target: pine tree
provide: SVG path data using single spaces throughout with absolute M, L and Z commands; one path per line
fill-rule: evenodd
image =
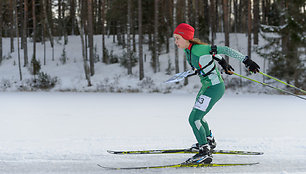
M 268 73 L 274 76 L 284 80 L 289 83 L 293 83 L 295 86 L 305 88 L 306 82 L 306 69 L 304 64 L 302 55 L 304 54 L 303 50 L 305 50 L 305 35 L 304 33 L 306 28 L 305 19 L 305 12 L 300 9 L 305 5 L 303 0 L 295 0 L 290 2 L 283 0 L 277 0 L 271 7 L 275 16 L 269 23 L 273 25 L 262 25 L 262 30 L 270 33 L 271 34 L 262 33 L 263 38 L 267 40 L 267 44 L 259 48 L 257 52 L 262 56 L 269 60 L 271 64 L 268 70 Z

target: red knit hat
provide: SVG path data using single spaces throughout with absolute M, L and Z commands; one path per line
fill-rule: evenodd
M 175 34 L 181 35 L 184 39 L 188 40 L 192 40 L 194 36 L 194 31 L 195 31 L 193 27 L 188 24 L 184 23 L 182 23 L 178 25 L 174 31 L 174 35 Z

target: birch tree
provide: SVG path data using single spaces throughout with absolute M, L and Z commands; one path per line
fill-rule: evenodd
M 80 35 L 82 50 L 83 65 L 86 81 L 87 79 L 87 84 L 88 86 L 92 86 L 91 81 L 90 73 L 90 69 L 88 64 L 87 61 L 86 53 L 85 49 L 86 51 L 85 41 L 84 37 L 85 37 L 83 25 L 81 23 L 81 19 L 80 19 L 82 15 L 81 14 L 81 7 L 77 8 L 79 9 L 78 13 L 79 13 L 77 17 L 76 17 L 78 29 L 80 33 Z M 79 2 L 80 7 L 81 6 L 81 2 Z

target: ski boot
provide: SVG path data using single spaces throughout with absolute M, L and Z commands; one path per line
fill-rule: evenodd
M 210 164 L 212 161 L 212 157 L 210 148 L 209 144 L 206 144 L 199 147 L 199 152 L 192 157 L 188 159 L 185 163 L 186 164 Z
M 207 137 L 207 141 L 210 147 L 211 153 L 213 150 L 214 149 L 215 149 L 217 144 L 213 136 L 212 137 L 212 133 L 208 136 Z M 198 152 L 199 150 L 199 144 L 197 143 L 193 144 L 191 147 L 191 151 L 194 152 Z
M 215 149 L 217 144 L 213 136 L 212 135 L 211 133 L 210 136 L 207 136 L 207 141 L 211 149 L 211 150 Z
M 200 144 L 196 143 L 192 145 L 190 149 L 191 149 L 192 152 L 199 152 L 199 145 Z

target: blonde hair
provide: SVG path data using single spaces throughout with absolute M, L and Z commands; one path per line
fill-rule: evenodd
M 201 41 L 201 40 L 197 38 L 193 38 L 192 40 L 189 40 L 190 43 L 194 45 L 197 44 L 208 45 L 210 45 L 206 43 Z

